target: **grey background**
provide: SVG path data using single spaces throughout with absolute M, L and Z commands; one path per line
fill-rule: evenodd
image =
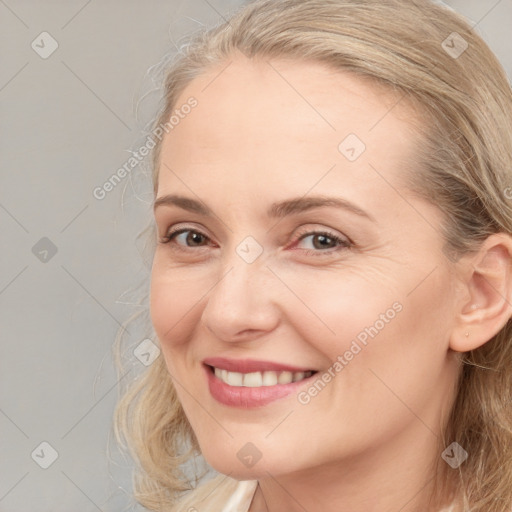
M 0 227 L 1 239 L 0 264 L 0 512 L 140 510 L 130 497 L 130 463 L 118 453 L 113 442 L 107 451 L 112 413 L 117 399 L 118 378 L 112 362 L 112 344 L 119 326 L 130 315 L 144 310 L 137 297 L 147 289 L 150 263 L 137 235 L 151 219 L 151 198 L 146 161 L 102 200 L 95 199 L 91 191 L 105 182 L 144 141 L 144 128 L 158 105 L 158 63 L 190 31 L 214 22 L 243 2 L 239 0 L 143 1 L 125 0 L 54 1 L 0 0 L 0 152 Z M 451 0 L 447 3 L 469 17 L 497 54 L 512 78 L 512 46 L 509 32 L 512 25 L 512 0 Z M 30 45 L 44 31 L 49 32 L 60 46 L 48 59 L 42 59 Z M 133 349 L 147 336 L 144 328 L 132 328 L 127 341 Z M 144 365 L 130 352 L 125 361 L 130 372 L 143 371 Z M 48 442 L 59 456 L 46 470 L 39 466 L 51 460 L 51 449 L 39 443 Z

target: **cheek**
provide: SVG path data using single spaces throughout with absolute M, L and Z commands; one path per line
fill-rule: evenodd
M 402 307 L 399 299 L 401 294 L 397 290 L 396 283 L 391 283 L 389 277 L 384 275 L 380 276 L 375 272 L 362 275 L 349 269 L 335 269 L 323 272 L 302 272 L 294 275 L 290 272 L 284 277 L 296 295 L 290 294 L 284 306 L 288 319 L 299 332 L 300 336 L 333 361 L 339 355 L 350 349 L 353 340 L 359 340 L 362 347 L 375 331 L 374 326 L 380 332 L 386 328 L 388 324 L 394 321 Z
M 173 380 L 175 389 L 180 403 L 185 411 L 186 416 L 192 420 L 198 413 L 195 402 L 190 397 L 188 393 L 184 391 L 183 384 L 186 383 L 186 389 L 192 389 L 188 373 L 189 365 L 187 361 L 193 356 L 190 342 L 199 319 L 200 301 L 205 292 L 205 280 L 190 275 L 183 269 L 169 269 L 155 259 L 151 276 L 150 301 L 150 316 L 168 370 Z
M 363 410 L 370 411 L 382 418 L 388 418 L 391 423 L 406 418 L 409 413 L 404 404 L 420 411 L 434 394 L 446 384 L 446 363 L 451 316 L 450 295 L 446 287 L 449 277 L 440 273 L 432 276 L 417 287 L 418 275 L 395 276 L 401 284 L 399 290 L 385 292 L 374 289 L 374 293 L 359 297 L 362 301 L 353 305 L 354 314 L 346 316 L 345 331 L 336 345 L 336 352 L 332 359 L 342 356 L 343 370 L 341 379 L 335 379 L 338 391 L 342 390 L 351 408 L 366 404 Z M 338 322 L 340 334 L 344 324 Z
M 300 298 L 305 297 L 304 304 L 290 297 L 289 318 L 303 339 L 324 355 L 331 372 L 332 391 L 342 388 L 346 400 L 376 397 L 393 399 L 393 395 L 379 379 L 380 376 L 390 386 L 405 397 L 414 395 L 420 389 L 428 390 L 439 379 L 444 367 L 450 323 L 450 295 L 447 289 L 448 277 L 440 271 L 418 284 L 429 272 L 413 272 L 368 272 L 363 275 L 357 272 L 331 272 L 308 279 L 289 280 L 290 285 Z
M 201 299 L 208 288 L 208 283 L 199 275 L 189 275 L 189 271 L 176 268 L 168 269 L 156 259 L 152 269 L 150 295 L 150 314 L 152 323 L 164 351 L 171 349 L 178 349 L 180 345 L 184 344 L 190 335 L 191 326 L 197 323 L 197 313 L 200 307 Z

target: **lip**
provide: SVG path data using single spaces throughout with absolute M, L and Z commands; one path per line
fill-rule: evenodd
M 238 359 L 238 360 L 219 357 L 212 357 L 202 360 L 205 365 L 211 366 L 233 372 L 248 373 L 262 371 L 281 371 L 300 372 L 315 371 L 313 368 L 297 367 L 289 365 L 268 361 L 248 359 Z
M 237 371 L 241 373 L 249 373 L 253 371 L 309 371 L 304 369 L 295 369 L 296 367 L 261 361 L 247 360 L 227 360 L 222 358 L 210 358 L 205 360 L 203 365 L 210 393 L 215 400 L 224 405 L 245 409 L 261 407 L 297 392 L 299 388 L 310 383 L 316 373 L 305 379 L 287 384 L 278 384 L 271 386 L 250 387 L 238 386 L 230 386 L 215 376 L 212 366 L 230 371 Z M 227 365 L 227 361 L 229 361 L 229 369 Z M 242 367 L 245 371 L 240 371 Z

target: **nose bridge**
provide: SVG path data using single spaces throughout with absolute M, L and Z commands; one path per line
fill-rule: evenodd
M 252 236 L 248 235 L 242 238 L 239 231 L 234 232 L 231 242 L 227 244 L 223 251 L 222 260 L 222 266 L 223 270 L 219 277 L 218 283 L 212 291 L 212 295 L 219 296 L 220 300 L 228 301 L 229 302 L 233 299 L 243 307 L 243 304 L 252 302 L 253 297 L 250 296 L 257 290 L 258 286 L 262 281 L 267 280 L 269 271 L 266 267 L 266 256 L 262 245 Z M 261 293 L 259 298 L 264 299 Z
M 264 259 L 261 255 L 254 260 L 246 259 L 246 247 L 243 243 L 229 254 L 222 267 L 223 271 L 218 280 L 209 293 L 202 315 L 204 323 L 216 336 L 227 341 L 238 339 L 242 333 L 247 331 L 262 332 L 270 330 L 275 326 L 278 320 L 278 309 L 273 298 L 272 286 L 269 286 L 269 271 L 266 267 Z M 240 256 L 240 246 L 242 250 Z

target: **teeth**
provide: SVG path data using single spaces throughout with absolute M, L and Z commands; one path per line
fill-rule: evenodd
M 314 373 L 312 371 L 304 372 L 295 372 L 285 371 L 279 372 L 271 371 L 246 373 L 232 372 L 222 369 L 214 368 L 215 376 L 227 384 L 236 387 L 250 387 L 273 386 L 279 384 L 287 384 L 299 381 L 309 377 Z
M 261 372 L 254 372 L 252 373 L 242 374 L 240 373 L 236 374 L 241 376 L 241 382 L 243 376 L 243 381 L 238 385 L 242 385 L 245 387 L 259 387 L 263 385 L 263 380 Z
M 289 371 L 283 371 L 285 372 L 281 372 L 278 377 L 278 383 L 281 384 L 285 384 L 293 382 L 293 373 Z
M 278 380 L 277 373 L 272 371 L 266 371 L 263 373 L 263 377 L 262 382 L 264 386 L 272 386 L 277 384 Z
M 241 373 L 231 372 L 225 372 L 227 373 L 227 377 L 226 381 L 228 385 L 235 386 L 242 386 L 243 382 L 243 376 Z
M 297 372 L 293 374 L 293 382 L 298 382 L 296 381 L 302 380 L 304 379 L 305 373 L 303 372 Z

